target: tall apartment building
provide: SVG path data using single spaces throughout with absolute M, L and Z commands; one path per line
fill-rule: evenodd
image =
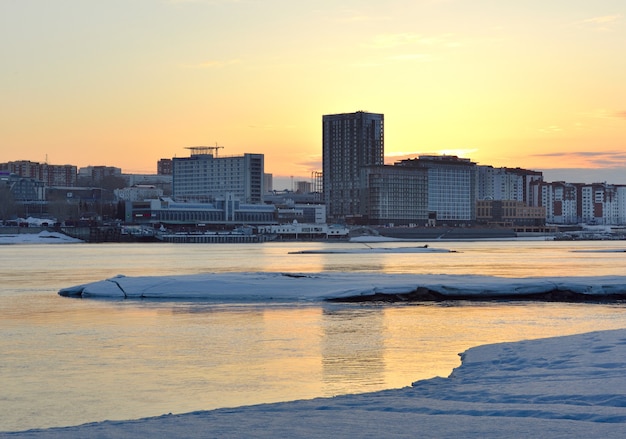
M 468 159 L 455 156 L 422 155 L 415 159 L 406 159 L 395 164 L 401 166 L 426 168 L 428 179 L 428 209 L 431 214 L 436 217 L 437 222 L 442 222 L 450 224 L 468 224 L 476 221 L 476 164 Z
M 211 147 L 190 147 L 191 153 L 190 157 L 172 159 L 173 187 L 173 197 L 178 199 L 201 200 L 211 201 L 218 197 L 223 197 L 228 194 L 232 194 L 243 203 L 262 203 L 264 179 L 264 154 L 247 154 L 240 156 L 217 157 L 210 153 Z
M 360 111 L 353 113 L 323 115 L 323 189 L 327 212 L 327 218 L 330 222 L 363 215 L 363 210 L 361 204 L 361 183 L 360 174 L 363 166 L 384 165 L 384 115 Z
M 14 161 L 0 164 L 0 171 L 7 171 L 25 178 L 29 178 L 41 181 L 47 186 L 66 186 L 71 187 L 76 186 L 77 178 L 77 167 L 73 165 L 50 165 L 46 163 L 40 163 L 24 160 L 20 161 Z

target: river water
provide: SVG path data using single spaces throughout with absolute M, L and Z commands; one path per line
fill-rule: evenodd
M 347 243 L 183 244 L 104 244 L 0 245 L 0 432 L 80 424 L 111 419 L 131 419 L 173 413 L 372 391 L 409 386 L 413 381 L 447 375 L 460 364 L 458 353 L 476 345 L 626 327 L 625 305 L 542 303 L 471 303 L 407 304 L 243 303 L 213 304 L 208 302 L 69 299 L 56 294 L 62 288 L 115 276 L 186 274 L 208 272 L 276 271 L 303 272 L 333 271 L 442 274 L 479 274 L 509 277 L 599 275 L 626 275 L 626 253 L 611 250 L 626 250 L 626 242 L 483 241 L 430 243 L 431 247 L 450 248 L 456 253 L 376 254 L 288 254 L 295 250 L 360 246 Z M 385 243 L 372 246 L 399 246 L 416 244 Z

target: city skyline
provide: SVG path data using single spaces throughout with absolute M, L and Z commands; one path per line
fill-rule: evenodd
M 25 0 L 0 3 L 0 48 L 7 67 L 0 74 L 3 104 L 0 108 L 0 162 L 24 160 L 62 164 L 119 166 L 127 173 L 155 173 L 158 159 L 186 156 L 188 145 L 223 145 L 220 155 L 260 153 L 266 156 L 266 170 L 278 181 L 309 179 L 312 171 L 322 170 L 322 115 L 362 110 L 385 114 L 385 163 L 423 154 L 452 154 L 496 167 L 519 167 L 542 171 L 546 180 L 626 183 L 626 83 L 626 62 L 621 54 L 626 35 L 626 4 L 616 0 L 576 3 L 563 1 L 496 4 L 488 1 L 438 0 L 380 2 L 318 2 L 313 6 L 282 1 L 150 0 L 97 2 Z

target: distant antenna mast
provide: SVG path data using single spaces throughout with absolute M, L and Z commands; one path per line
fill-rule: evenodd
M 46 152 L 45 159 L 45 164 L 48 164 L 48 155 Z

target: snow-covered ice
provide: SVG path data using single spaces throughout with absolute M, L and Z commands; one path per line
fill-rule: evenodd
M 0 438 L 44 439 L 98 437 L 107 438 L 236 438 L 249 437 L 262 438 L 293 437 L 314 438 L 343 437 L 499 438 L 525 437 L 566 438 L 623 438 L 626 432 L 626 329 L 544 339 L 473 347 L 462 354 L 462 364 L 447 378 L 437 378 L 415 382 L 412 386 L 373 393 L 222 409 L 184 414 L 169 414 L 151 418 L 127 421 L 108 421 L 69 427 L 0 434 Z
M 38 233 L 0 234 L 0 245 L 5 244 L 56 244 L 77 243 L 81 243 L 85 241 L 68 236 L 62 233 L 46 231 L 45 230 Z
M 436 248 L 425 246 L 409 247 L 370 247 L 348 248 L 343 248 L 339 249 L 335 248 L 325 249 L 318 249 L 295 251 L 289 252 L 289 254 L 354 254 L 399 253 L 452 253 L 456 251 L 443 248 Z
M 149 276 L 127 277 L 122 275 L 100 281 L 63 288 L 59 292 L 61 296 L 92 298 L 191 299 L 229 301 L 263 301 L 280 300 L 284 301 L 361 300 L 484 300 L 493 299 L 582 301 L 587 300 L 626 300 L 626 276 L 546 277 L 511 278 L 475 275 L 426 275 L 342 272 L 302 273 L 261 272 L 253 273 L 238 273 L 213 273 L 173 276 Z

